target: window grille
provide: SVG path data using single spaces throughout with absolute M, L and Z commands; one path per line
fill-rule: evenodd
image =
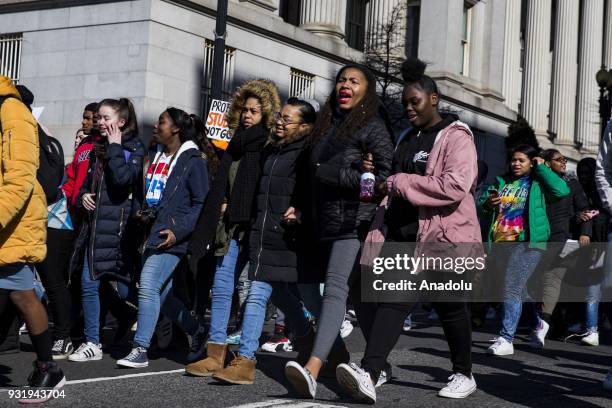
M 19 77 L 21 57 L 22 34 L 0 34 L 0 74 L 11 78 L 15 83 L 19 83 Z
M 202 95 L 203 112 L 206 114 L 212 100 L 211 91 L 212 93 L 212 75 L 214 55 L 214 41 L 206 40 L 205 43 L 204 68 L 204 77 Z M 225 57 L 224 62 L 224 69 L 222 91 L 222 99 L 227 101 L 231 98 L 234 83 L 235 61 L 235 49 L 226 46 L 224 52 Z
M 314 99 L 315 93 L 315 75 L 314 75 L 292 68 L 290 72 L 290 86 L 289 97 L 297 97 L 303 99 Z

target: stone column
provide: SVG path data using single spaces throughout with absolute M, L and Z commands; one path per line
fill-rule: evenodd
M 303 28 L 317 35 L 325 37 L 329 37 L 336 40 L 343 40 L 345 36 L 346 12 L 346 1 L 322 0 L 303 0 L 301 8 L 300 25 Z
M 557 8 L 553 71 L 552 97 L 551 104 L 550 121 L 551 131 L 557 135 L 554 143 L 563 144 L 573 144 L 575 135 L 576 92 L 577 88 L 577 69 L 580 3 L 574 0 L 558 0 Z
M 380 43 L 385 41 L 387 35 L 380 32 L 384 25 L 393 24 L 397 27 L 391 36 L 391 48 L 401 49 L 401 54 L 405 53 L 404 49 L 406 28 L 406 15 L 407 11 L 405 3 L 400 0 L 371 0 L 367 3 L 366 10 L 366 38 L 370 44 Z M 398 16 L 392 16 L 395 12 Z M 391 21 L 395 18 L 395 22 Z
M 598 86 L 595 80 L 595 76 L 602 63 L 603 32 L 604 26 L 604 0 L 584 0 L 583 4 L 582 17 L 582 32 L 580 48 L 578 90 L 578 98 L 576 126 L 577 142 L 581 143 L 583 148 L 595 151 L 599 143 L 600 136 L 599 127 L 600 120 L 598 109 L 598 99 L 599 95 Z
M 504 37 L 503 77 L 502 88 L 502 93 L 505 98 L 505 104 L 514 111 L 518 111 L 518 107 L 521 91 L 521 81 L 520 62 L 521 54 L 520 31 L 521 0 L 507 0 L 506 5 L 506 9 Z
M 491 3 L 479 2 L 472 7 L 472 16 L 471 37 L 469 71 L 467 76 L 480 82 L 483 80 L 483 60 L 485 48 L 485 29 L 487 24 L 486 20 L 487 8 L 491 6 Z
M 528 1 L 526 33 L 526 55 L 521 108 L 523 115 L 539 136 L 547 137 L 549 101 L 548 86 L 550 79 L 548 65 L 550 50 L 550 25 L 552 9 L 551 0 Z
M 612 0 L 608 0 L 607 5 L 605 26 L 604 39 L 604 62 L 607 68 L 608 69 L 612 69 Z

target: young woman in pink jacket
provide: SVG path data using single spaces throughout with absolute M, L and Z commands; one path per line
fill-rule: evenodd
M 460 122 L 455 115 L 443 115 L 438 110 L 440 96 L 435 80 L 424 74 L 425 64 L 417 59 L 404 62 L 402 73 L 405 81 L 403 100 L 406 115 L 413 128 L 397 146 L 392 167 L 392 174 L 380 188 L 387 195 L 378 210 L 367 241 L 406 243 L 412 242 L 425 251 L 436 243 L 468 243 L 468 247 L 481 247 L 481 236 L 473 194 L 475 190 L 477 178 L 477 156 L 472 134 L 468 126 Z M 353 363 L 339 365 L 336 372 L 339 384 L 354 397 L 372 403 L 376 402 L 376 387 L 382 385 L 390 375 L 387 358 L 399 338 L 405 318 L 414 305 L 414 301 L 394 302 L 389 300 L 372 303 L 355 299 L 357 317 L 367 342 L 365 353 L 360 366 Z M 451 351 L 452 373 L 448 385 L 439 392 L 440 397 L 465 398 L 477 389 L 471 370 L 471 328 L 467 305 L 464 301 L 437 301 L 432 304 L 440 318 Z M 364 170 L 375 171 L 368 161 L 363 161 Z M 442 293 L 440 297 L 447 298 L 448 293 Z M 359 287 L 352 292 L 360 293 Z M 410 250 L 408 256 L 414 255 Z

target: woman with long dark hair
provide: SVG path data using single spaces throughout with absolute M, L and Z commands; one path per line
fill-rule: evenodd
M 137 215 L 141 222 L 142 227 L 148 230 L 148 235 L 142 246 L 144 260 L 138 291 L 139 306 L 138 313 L 138 323 L 132 351 L 124 358 L 117 361 L 117 365 L 125 367 L 139 368 L 148 367 L 147 353 L 160 311 L 177 324 L 191 337 L 193 350 L 197 353 L 204 341 L 205 331 L 182 303 L 171 294 L 174 270 L 186 252 L 190 236 L 194 229 L 208 191 L 208 178 L 206 162 L 200 149 L 199 139 L 204 125 L 198 117 L 175 108 L 168 108 L 160 116 L 154 127 L 153 137 L 156 147 L 150 152 L 151 160 L 145 179 L 144 205 Z
M 395 152 L 391 175 L 381 187 L 388 194 L 381 204 L 367 241 L 379 245 L 383 242 L 414 243 L 423 248 L 435 247 L 435 243 L 453 243 L 464 246 L 469 253 L 481 249 L 481 236 L 473 194 L 476 187 L 478 171 L 476 151 L 471 130 L 453 114 L 444 114 L 439 111 L 440 93 L 434 80 L 424 73 L 426 64 L 413 58 L 402 65 L 402 72 L 405 82 L 402 99 L 406 115 L 413 128 L 399 144 Z M 376 388 L 389 378 L 387 358 L 397 341 L 402 330 L 404 320 L 414 305 L 414 301 L 368 303 L 356 298 L 355 303 L 358 320 L 367 342 L 365 353 L 360 366 L 353 363 L 340 365 L 336 371 L 339 384 L 354 397 L 374 403 L 376 399 Z M 476 386 L 471 369 L 471 325 L 466 303 L 463 299 L 453 299 L 445 293 L 432 304 L 439 316 L 450 348 L 453 374 L 448 385 L 439 392 L 440 397 L 463 398 L 474 392 Z M 428 276 L 439 272 L 424 271 Z
M 316 382 L 325 361 L 332 371 L 340 363 L 350 361 L 350 356 L 338 332 L 344 319 L 347 298 L 349 290 L 349 278 L 354 268 L 360 249 L 360 243 L 367 233 L 376 205 L 371 202 L 360 201 L 361 162 L 364 155 L 370 153 L 377 169 L 376 182 L 383 182 L 389 174 L 393 150 L 391 133 L 383 106 L 376 92 L 376 82 L 372 73 L 365 67 L 358 65 L 348 65 L 339 70 L 335 80 L 335 86 L 313 130 L 313 150 L 311 156 L 311 163 L 314 180 L 315 208 L 319 238 L 329 252 L 321 311 L 318 321 L 318 328 L 310 357 L 304 366 L 294 360 L 285 366 L 285 374 L 296 390 L 305 397 L 314 398 L 316 394 Z

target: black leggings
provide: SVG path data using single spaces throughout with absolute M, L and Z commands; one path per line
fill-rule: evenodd
M 402 331 L 403 322 L 414 306 L 414 303 L 374 303 L 354 302 L 358 321 L 367 343 L 363 358 L 361 362 L 362 368 L 371 374 L 372 380 L 376 382 L 382 370 L 388 366 L 387 359 L 390 353 L 395 346 Z M 470 378 L 472 365 L 471 358 L 471 324 L 466 302 L 436 302 L 431 304 L 439 316 L 450 349 L 453 373 L 462 373 Z
M 69 275 L 69 264 L 73 249 L 75 235 L 73 231 L 47 228 L 47 257 L 42 263 L 35 265 L 40 276 L 48 298 L 50 315 L 54 324 L 53 329 L 53 336 L 55 340 L 70 338 L 71 314 L 71 296 L 67 287 Z

